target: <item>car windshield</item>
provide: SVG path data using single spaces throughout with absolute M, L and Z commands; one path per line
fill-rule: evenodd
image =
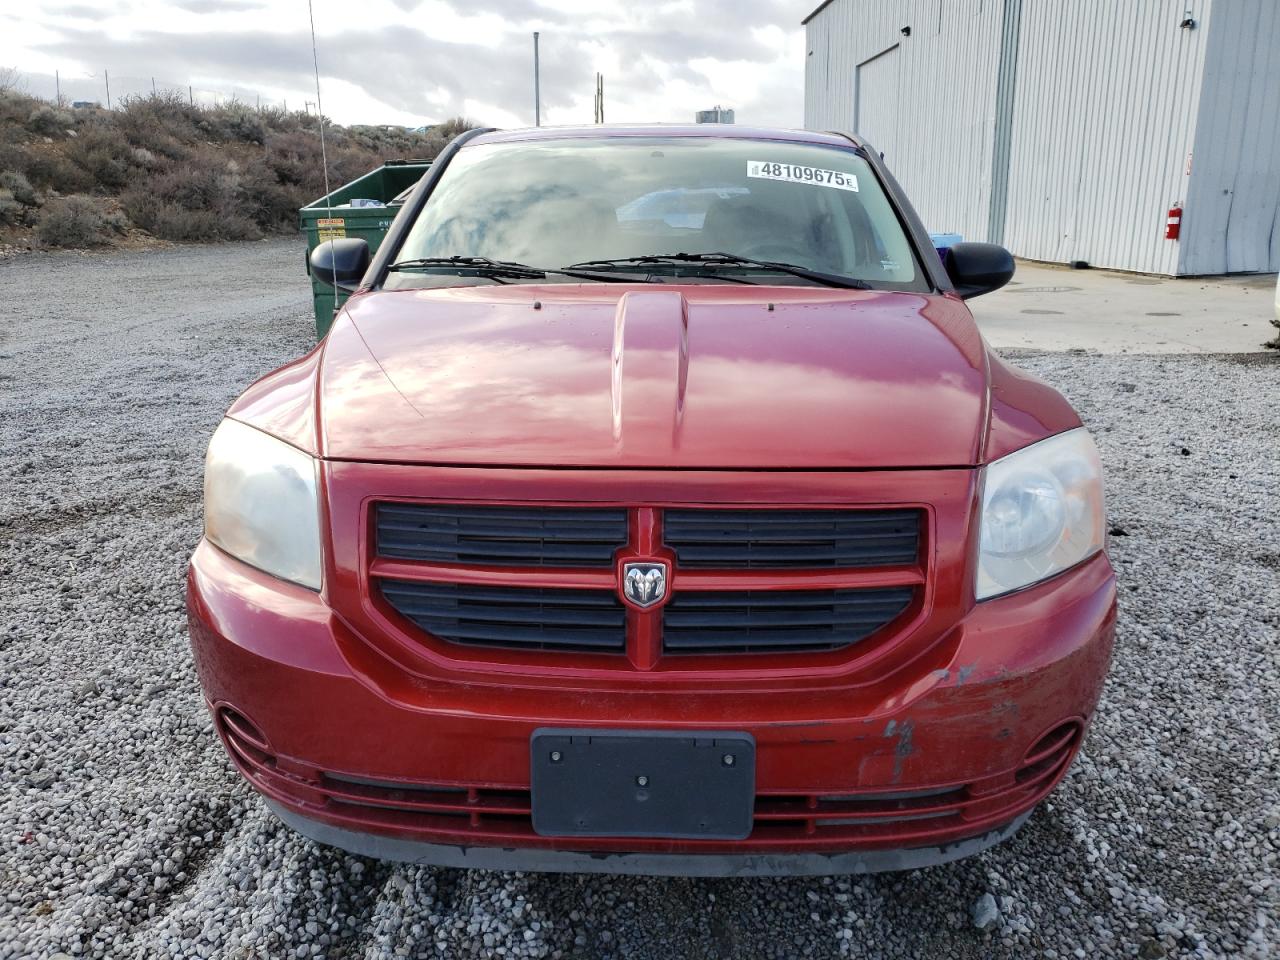
M 721 254 L 785 264 L 886 289 L 923 291 L 929 288 L 897 216 L 867 162 L 850 149 L 794 142 L 710 137 L 659 138 L 617 137 L 471 145 L 460 150 L 445 170 L 395 258 L 397 264 L 431 258 L 474 257 L 551 269 L 585 262 L 683 254 Z M 640 264 L 592 265 L 591 270 L 633 272 L 659 280 L 675 276 L 737 277 L 741 282 L 802 284 L 816 281 L 746 264 L 689 265 Z M 459 275 L 439 263 L 389 273 L 387 287 L 451 285 L 482 282 L 533 282 L 528 277 Z M 582 277 L 548 274 L 545 282 L 582 282 Z

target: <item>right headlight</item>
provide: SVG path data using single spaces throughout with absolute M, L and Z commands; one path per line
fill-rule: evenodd
M 1085 429 L 1077 428 L 1031 445 L 987 465 L 984 472 L 980 530 L 980 552 L 975 591 L 978 601 L 997 596 L 1038 582 L 1076 564 L 1103 549 L 1105 541 L 1105 517 L 1100 459 L 1093 441 Z
M 321 553 L 316 461 L 309 455 L 254 428 L 227 418 L 216 429 L 207 451 L 205 478 L 205 537 L 231 555 L 269 574 L 317 590 L 321 587 Z

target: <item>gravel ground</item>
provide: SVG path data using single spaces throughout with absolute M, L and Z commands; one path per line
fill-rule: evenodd
M 319 848 L 279 827 L 229 768 L 203 708 L 186 641 L 181 589 L 186 558 L 198 537 L 202 448 L 225 406 L 254 377 L 304 350 L 310 342 L 307 292 L 297 243 L 278 242 L 96 255 L 34 255 L 0 262 L 0 278 L 8 303 L 0 336 L 0 957 L 466 957 L 909 957 L 1280 956 L 1280 630 L 1280 428 L 1280 367 L 1273 356 L 1202 358 L 1035 354 L 1019 360 L 1071 396 L 1096 434 L 1107 466 L 1122 615 L 1113 674 L 1083 755 L 1061 788 L 1012 842 L 969 861 L 911 874 L 825 880 L 702 881 L 501 874 L 390 866 Z

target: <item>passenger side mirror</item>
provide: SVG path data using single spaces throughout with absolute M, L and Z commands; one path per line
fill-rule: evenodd
M 1014 261 L 1010 253 L 1000 245 L 980 242 L 962 242 L 950 247 L 945 262 L 945 267 L 958 295 L 964 300 L 997 290 L 1009 282 L 1015 271 Z
M 310 271 L 315 278 L 326 284 L 347 292 L 355 291 L 368 268 L 371 260 L 371 254 L 367 241 L 357 238 L 341 238 L 320 243 L 311 254 L 309 259 Z

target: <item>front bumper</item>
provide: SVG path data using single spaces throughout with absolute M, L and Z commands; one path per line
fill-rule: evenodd
M 568 873 L 603 873 L 621 875 L 707 877 L 800 876 L 846 875 L 906 870 L 938 865 L 971 856 L 1011 837 L 1031 815 L 1030 809 L 1003 827 L 953 843 L 901 849 L 870 849 L 845 852 L 699 853 L 642 853 L 586 852 L 537 848 L 503 848 L 432 843 L 345 829 L 300 814 L 276 802 L 267 799 L 267 806 L 289 827 L 315 841 L 364 856 L 391 861 L 462 868 Z
M 861 687 L 727 693 L 649 690 L 556 695 L 544 689 L 482 687 L 405 677 L 390 690 L 353 651 L 367 648 L 317 594 L 270 578 L 202 542 L 191 562 L 188 584 L 189 624 L 199 675 L 224 744 L 238 768 L 288 824 L 321 842 L 388 859 L 496 868 L 700 875 L 852 873 L 923 866 L 966 856 L 1010 836 L 1067 772 L 1101 691 L 1115 632 L 1115 584 L 1110 564 L 1101 555 L 1039 586 L 976 606 L 949 637 L 943 662 L 925 657 L 890 677 Z M 541 726 L 745 731 L 757 744 L 755 821 L 751 834 L 742 841 L 546 837 L 533 832 L 530 817 L 529 736 Z

